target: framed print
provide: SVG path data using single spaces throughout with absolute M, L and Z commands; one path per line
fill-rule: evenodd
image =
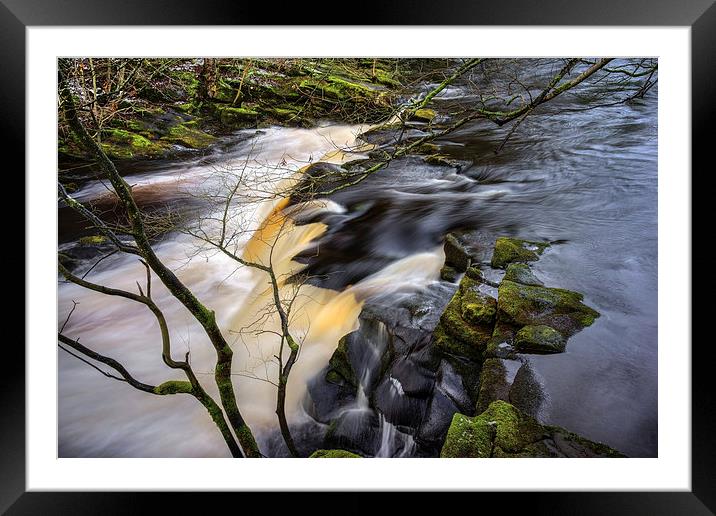
M 3 100 L 8 153 L 26 143 L 26 350 L 8 362 L 14 375 L 5 391 L 3 508 L 12 513 L 125 511 L 131 509 L 137 491 L 339 491 L 354 511 L 367 510 L 362 491 L 462 491 L 483 498 L 524 491 L 514 502 L 539 512 L 711 513 L 714 509 L 713 396 L 705 381 L 709 349 L 694 331 L 708 318 L 699 273 L 709 267 L 690 238 L 710 234 L 704 188 L 691 185 L 705 161 L 714 92 L 713 56 L 716 9 L 709 1 L 638 9 L 633 4 L 541 6 L 511 1 L 488 15 L 476 5 L 413 6 L 409 18 L 393 4 L 362 9 L 349 26 L 317 25 L 292 6 L 271 15 L 259 6 L 155 4 L 140 6 L 3 2 Z M 364 458 L 357 461 L 318 461 L 314 458 Z

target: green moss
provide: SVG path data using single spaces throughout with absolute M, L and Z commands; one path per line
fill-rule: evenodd
M 582 294 L 564 289 L 527 285 L 503 280 L 498 290 L 498 319 L 504 323 L 519 327 L 530 325 L 545 325 L 550 326 L 566 336 L 570 336 L 583 328 L 593 323 L 599 313 L 581 302 L 583 298 Z
M 412 114 L 411 119 L 412 120 L 426 122 L 431 122 L 438 114 L 432 109 L 423 108 L 417 110 Z
M 440 271 L 440 278 L 443 280 L 453 282 L 458 278 L 459 272 L 453 267 L 449 265 L 444 265 Z
M 181 393 L 192 393 L 192 387 L 189 381 L 175 381 L 173 380 L 162 383 L 154 388 L 154 393 L 161 395 L 167 395 Z
M 208 147 L 216 141 L 216 138 L 192 126 L 191 122 L 181 124 L 177 124 L 169 128 L 168 133 L 161 139 L 169 142 L 179 144 L 185 147 L 196 149 L 202 149 Z
M 379 83 L 389 87 L 396 88 L 401 87 L 400 81 L 396 78 L 394 74 L 389 71 L 380 68 L 376 68 L 374 78 L 375 76 L 375 81 Z
M 466 276 L 461 283 L 460 288 L 461 296 L 460 305 L 461 315 L 464 320 L 474 325 L 489 326 L 491 327 L 495 319 L 497 303 L 494 298 L 478 290 L 478 283 L 470 277 Z
M 479 458 L 490 457 L 492 454 L 492 445 L 494 438 L 495 431 L 494 427 L 484 420 L 476 421 L 474 419 L 459 413 L 455 413 L 449 427 L 446 440 L 439 455 L 443 458 Z
M 330 450 L 319 449 L 309 456 L 309 458 L 363 458 L 356 454 L 349 452 L 345 450 L 334 449 Z
M 351 364 L 348 349 L 348 336 L 346 335 L 340 339 L 336 349 L 331 357 L 329 361 L 329 370 L 326 375 L 326 380 L 332 383 L 339 384 L 347 383 L 355 387 L 358 385 L 357 377 Z
M 240 107 L 240 108 L 221 105 L 217 105 L 215 108 L 220 120 L 222 124 L 232 127 L 245 127 L 255 125 L 259 116 L 258 112 L 252 109 L 245 107 Z
M 502 359 L 494 358 L 488 358 L 483 362 L 479 380 L 479 390 L 476 408 L 477 413 L 479 414 L 485 411 L 491 403 L 499 399 L 504 400 L 508 400 L 510 385 L 507 381 L 507 372 Z
M 451 354 L 462 356 L 475 360 L 480 360 L 489 340 L 492 336 L 497 307 L 495 299 L 488 295 L 479 291 L 479 283 L 466 275 L 461 281 L 459 288 L 449 302 L 441 316 L 440 321 L 434 333 L 434 342 L 436 346 Z
M 496 400 L 481 414 L 472 418 L 456 413 L 449 428 L 445 443 L 441 451 L 441 457 L 470 457 L 485 458 L 495 456 L 501 452 L 514 453 L 519 453 L 528 446 L 544 437 L 543 428 L 533 419 L 525 415 L 513 406 L 502 400 Z
M 559 353 L 564 351 L 566 343 L 564 336 L 553 328 L 546 325 L 528 325 L 520 329 L 515 336 L 515 347 L 520 351 L 524 352 L 547 353 Z
M 493 253 L 491 264 L 493 268 L 506 268 L 507 265 L 513 262 L 521 262 L 536 261 L 543 252 L 550 245 L 546 243 L 536 242 L 504 237 L 500 237 L 496 241 Z
M 132 158 L 153 157 L 158 157 L 166 153 L 166 146 L 158 142 L 153 141 L 141 135 L 131 131 L 115 128 L 104 131 L 102 147 L 105 152 L 111 158 L 128 159 Z
M 91 246 L 96 245 L 100 245 L 105 243 L 108 241 L 107 237 L 100 235 L 94 235 L 90 236 L 86 236 L 79 239 L 79 243 L 82 245 Z
M 525 285 L 542 286 L 545 284 L 534 276 L 529 266 L 523 263 L 510 263 L 507 268 L 503 279 L 506 280 L 511 281 Z

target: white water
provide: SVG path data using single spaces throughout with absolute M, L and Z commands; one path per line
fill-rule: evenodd
M 212 165 L 193 164 L 185 168 L 127 178 L 137 192 L 159 197 L 173 191 L 188 194 L 219 191 L 227 181 L 241 175 L 242 184 L 253 191 L 242 193 L 228 215 L 229 227 L 241 231 L 234 242 L 233 253 L 272 265 L 283 280 L 302 268 L 291 259 L 306 248 L 326 230 L 321 223 L 295 227 L 281 210 L 284 203 L 273 192 L 284 191 L 297 179 L 297 171 L 311 161 L 343 162 L 357 156 L 344 150 L 356 146 L 357 126 L 333 126 L 310 130 L 274 128 L 217 158 Z M 226 446 L 203 408 L 190 396 L 152 396 L 105 377 L 66 353 L 59 350 L 59 456 L 228 456 Z M 235 353 L 233 372 L 241 412 L 256 433 L 277 427 L 274 388 L 279 338 L 268 331 L 279 328 L 274 316 L 266 310 L 271 304 L 269 279 L 264 272 L 240 266 L 222 253 L 213 252 L 189 235 L 172 234 L 156 247 L 157 254 L 217 317 L 217 321 Z M 437 279 L 443 258 L 441 250 L 407 256 L 339 293 L 304 285 L 294 303 L 291 332 L 303 342 L 300 357 L 291 375 L 287 405 L 289 420 L 296 415 L 308 380 L 326 365 L 340 337 L 356 329 L 362 303 L 373 295 L 417 290 Z M 162 364 L 158 328 L 152 315 L 140 304 L 92 292 L 71 284 L 59 284 L 58 323 L 62 326 L 75 301 L 78 305 L 63 332 L 94 350 L 120 360 L 139 381 L 155 384 L 182 377 Z M 155 278 L 152 287 L 153 299 L 163 309 L 171 330 L 173 358 L 182 358 L 188 350 L 191 362 L 207 391 L 218 399 L 213 382 L 214 351 L 203 330 Z M 107 259 L 87 277 L 93 282 L 136 292 L 136 281 L 143 283 L 144 269 L 135 257 L 124 256 Z M 98 182 L 85 187 L 77 196 L 84 201 L 106 195 L 107 189 Z M 305 210 L 341 210 L 335 203 L 316 203 Z M 294 286 L 284 284 L 281 295 L 288 298 L 294 294 Z M 203 226 L 216 239 L 218 225 L 210 223 Z M 386 425 L 385 434 L 393 432 Z

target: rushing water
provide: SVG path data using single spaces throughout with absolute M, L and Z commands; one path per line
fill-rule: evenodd
M 324 368 L 340 337 L 357 328 L 362 304 L 378 297 L 393 299 L 436 286 L 443 257 L 440 247 L 443 234 L 455 228 L 478 228 L 488 237 L 503 235 L 557 242 L 532 268 L 546 284 L 583 292 L 587 304 L 602 312 L 596 323 L 570 339 L 566 353 L 529 358 L 548 398 L 540 418 L 615 447 L 631 456 L 655 456 L 657 452 L 657 162 L 656 101 L 647 101 L 591 110 L 569 111 L 584 107 L 579 99 L 566 97 L 529 116 L 499 155 L 493 152 L 508 131 L 483 121 L 466 127 L 439 144 L 443 152 L 467 164 L 459 174 L 453 168 L 430 166 L 418 158 L 400 159 L 356 188 L 338 193 L 314 209 L 322 223 L 291 227 L 277 248 L 275 260 L 284 276 L 302 269 L 292 258 L 319 249 L 305 270 L 323 279 L 307 286 L 293 329 L 306 340 L 298 367 L 292 375 L 289 408 L 294 422 L 306 417 L 301 405 L 307 382 Z M 59 352 L 59 456 L 227 456 L 227 450 L 213 424 L 193 398 L 177 396 L 152 397 L 103 376 L 65 353 Z M 276 377 L 270 358 L 276 351 L 275 336 L 239 334 L 268 302 L 266 278 L 258 271 L 242 268 L 224 256 L 199 250 L 189 236 L 172 234 L 159 243 L 156 249 L 204 303 L 216 311 L 220 324 L 233 343 L 240 407 L 257 434 L 275 431 L 275 387 L 264 380 Z M 315 130 L 271 128 L 248 140 L 243 133 L 212 157 L 131 174 L 131 182 L 147 204 L 166 202 L 188 205 L 189 193 L 210 186 L 218 168 L 255 158 L 256 176 L 267 191 L 291 181 L 295 171 L 307 163 L 322 158 L 338 162 L 355 157 L 334 152 L 336 147 L 352 146 L 359 127 L 333 126 Z M 156 383 L 176 377 L 161 362 L 157 327 L 151 315 L 139 305 L 60 284 L 58 322 L 62 324 L 74 301 L 80 302 L 65 331 L 80 337 L 84 344 L 123 361 L 139 380 Z M 211 384 L 212 349 L 188 313 L 157 284 L 153 292 L 171 325 L 175 358 L 190 350 L 194 368 Z M 90 276 L 95 282 L 132 290 L 143 275 L 142 266 L 132 257 L 112 257 L 102 262 Z M 378 456 L 412 455 L 415 444 L 380 413 Z M 240 222 L 262 232 L 280 202 L 269 196 L 241 212 Z M 96 199 L 105 192 L 99 183 L 90 183 L 77 196 L 83 200 Z M 467 103 L 472 99 L 453 86 L 439 102 Z M 365 415 L 368 400 L 360 395 L 345 411 Z M 359 392 L 372 388 L 371 366 L 362 371 Z M 239 244 L 261 257 L 263 246 L 248 237 Z M 396 398 L 400 396 L 401 383 L 391 378 Z

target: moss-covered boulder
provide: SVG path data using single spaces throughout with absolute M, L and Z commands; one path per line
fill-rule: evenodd
M 105 153 L 112 159 L 156 158 L 165 155 L 167 151 L 167 145 L 163 142 L 154 141 L 140 134 L 127 130 L 114 128 L 103 131 L 101 146 Z
M 445 264 L 453 267 L 460 272 L 465 272 L 471 262 L 471 256 L 469 251 L 463 243 L 452 233 L 448 233 L 445 237 L 444 247 L 445 259 Z
M 481 358 L 488 340 L 492 335 L 497 306 L 495 299 L 479 290 L 479 282 L 465 276 L 462 280 L 459 287 L 441 316 L 440 321 L 434 333 L 434 342 L 437 347 L 451 354 L 462 356 L 475 360 Z
M 492 267 L 505 269 L 510 263 L 517 262 L 526 262 L 538 260 L 540 256 L 549 245 L 548 243 L 530 241 L 505 237 L 499 237 L 496 241 L 491 262 Z
M 532 325 L 546 325 L 556 330 L 567 338 L 583 328 L 592 324 L 599 315 L 597 311 L 582 303 L 583 297 L 580 293 L 564 289 L 520 284 L 512 281 L 503 280 L 499 286 L 497 308 L 499 321 L 519 328 Z
M 553 328 L 546 325 L 528 325 L 520 329 L 516 334 L 514 341 L 514 346 L 518 351 L 544 354 L 555 353 L 560 353 L 564 351 L 566 344 L 566 340 L 564 336 Z
M 204 149 L 215 143 L 216 139 L 215 137 L 197 128 L 196 123 L 192 122 L 182 123 L 174 125 L 168 128 L 167 134 L 160 139 L 172 143 L 178 144 L 191 149 Z
M 529 266 L 523 263 L 510 263 L 507 268 L 503 279 L 506 280 L 511 281 L 525 285 L 540 286 L 544 286 L 544 283 L 535 276 Z
M 358 387 L 358 379 L 351 363 L 348 348 L 349 336 L 347 335 L 340 339 L 337 347 L 329 361 L 329 368 L 326 374 L 326 380 L 337 385 L 343 385 L 348 384 L 354 387 Z
M 259 115 L 258 111 L 255 110 L 248 107 L 233 107 L 226 105 L 218 105 L 214 108 L 222 124 L 230 128 L 237 128 L 250 127 L 256 125 Z
M 448 265 L 444 265 L 440 271 L 440 278 L 445 281 L 453 282 L 458 278 L 459 272 L 452 266 Z
M 309 458 L 362 458 L 361 456 L 345 450 L 333 449 L 329 450 L 319 449 L 310 455 Z
M 533 457 L 624 457 L 620 453 L 605 445 L 588 440 L 559 427 L 542 425 L 533 418 L 525 414 L 506 401 L 498 400 L 491 403 L 485 411 L 474 417 L 469 417 L 459 413 L 455 413 L 440 455 L 445 458 Z
M 410 119 L 414 121 L 425 122 L 430 122 L 434 120 L 437 114 L 434 110 L 426 108 L 416 110 L 411 116 Z
M 485 411 L 491 403 L 497 400 L 508 400 L 511 384 L 506 365 L 507 361 L 499 358 L 488 358 L 483 362 L 479 380 L 479 387 L 478 398 L 475 411 L 479 414 Z

